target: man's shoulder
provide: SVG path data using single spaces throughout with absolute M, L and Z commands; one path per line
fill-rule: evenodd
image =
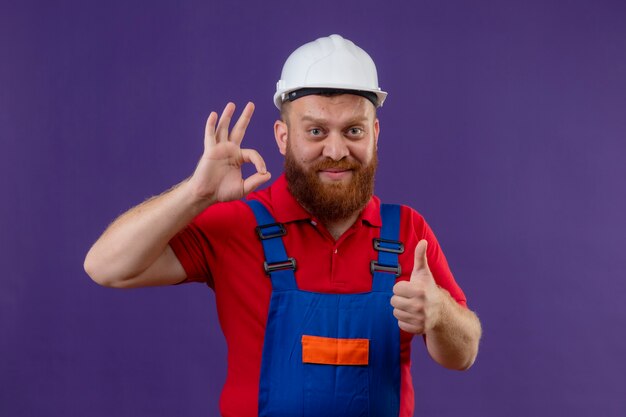
M 226 202 L 220 202 L 212 205 L 195 218 L 193 224 L 202 230 L 216 232 L 223 231 L 223 233 L 227 233 L 253 222 L 252 212 L 246 203 L 242 200 L 237 200 Z
M 405 204 L 393 202 L 382 201 L 378 196 L 374 195 L 370 204 L 374 203 L 375 207 L 379 207 L 383 205 L 396 205 L 400 207 L 401 213 L 402 218 L 409 217 L 417 220 L 424 221 L 424 218 L 420 212 L 419 212 L 411 206 Z

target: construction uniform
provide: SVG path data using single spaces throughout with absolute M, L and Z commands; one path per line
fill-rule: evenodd
M 320 223 L 303 209 L 288 191 L 285 178 L 281 176 L 271 187 L 248 196 L 266 208 L 268 217 L 256 217 L 249 205 L 241 201 L 212 205 L 169 243 L 187 272 L 187 281 L 203 281 L 214 289 L 220 324 L 228 345 L 228 371 L 219 409 L 224 416 L 293 415 L 389 415 L 412 416 L 414 407 L 410 365 L 410 343 L 413 335 L 399 331 L 389 301 L 393 284 L 398 280 L 408 280 L 413 266 L 413 253 L 418 240 L 428 240 L 428 263 L 437 284 L 448 291 L 459 304 L 465 306 L 465 297 L 455 281 L 434 235 L 422 217 L 409 207 L 390 208 L 393 213 L 383 222 L 380 201 L 373 197 L 352 227 L 336 241 Z M 278 256 L 263 248 L 267 240 L 279 242 L 285 253 Z M 383 237 L 380 230 L 397 221 L 390 235 Z M 389 259 L 381 259 L 380 254 L 397 258 L 397 270 Z M 375 248 L 374 241 L 382 237 L 384 241 Z M 400 244 L 404 247 L 402 253 L 395 253 Z

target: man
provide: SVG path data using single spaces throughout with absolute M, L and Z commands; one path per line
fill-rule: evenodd
M 431 358 L 450 369 L 468 369 L 476 358 L 481 331 L 477 317 L 468 309 L 461 289 L 457 286 L 434 235 L 422 217 L 409 207 L 385 206 L 373 195 L 379 127 L 376 111 L 387 95 L 378 86 L 375 64 L 363 50 L 336 34 L 301 46 L 286 61 L 274 99 L 282 118 L 274 123 L 274 133 L 279 150 L 285 157 L 285 173 L 264 191 L 252 192 L 271 178 L 259 153 L 240 146 L 255 106 L 248 102 L 231 131 L 229 125 L 236 107 L 230 102 L 221 114 L 211 113 L 206 124 L 204 152 L 192 176 L 171 190 L 136 207 L 117 219 L 94 245 L 85 259 L 85 269 L 98 284 L 123 288 L 201 281 L 214 288 L 221 327 L 228 343 L 228 377 L 222 394 L 221 413 L 230 416 L 277 415 L 333 415 L 410 416 L 413 412 L 413 391 L 410 372 L 410 343 L 413 335 L 423 335 Z M 252 163 L 257 171 L 245 180 L 240 172 L 243 163 Z

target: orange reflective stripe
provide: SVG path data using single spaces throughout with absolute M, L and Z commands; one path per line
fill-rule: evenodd
M 302 362 L 307 363 L 337 365 L 368 365 L 369 351 L 369 339 L 354 339 L 332 338 L 304 335 L 302 337 Z

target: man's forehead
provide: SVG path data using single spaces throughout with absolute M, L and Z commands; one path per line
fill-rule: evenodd
M 375 118 L 375 107 L 364 97 L 351 94 L 342 94 L 329 96 L 321 95 L 311 95 L 303 97 L 289 103 L 288 110 L 291 117 L 305 120 L 310 119 L 316 120 L 320 119 L 324 120 L 329 119 L 364 119 L 366 120 Z

